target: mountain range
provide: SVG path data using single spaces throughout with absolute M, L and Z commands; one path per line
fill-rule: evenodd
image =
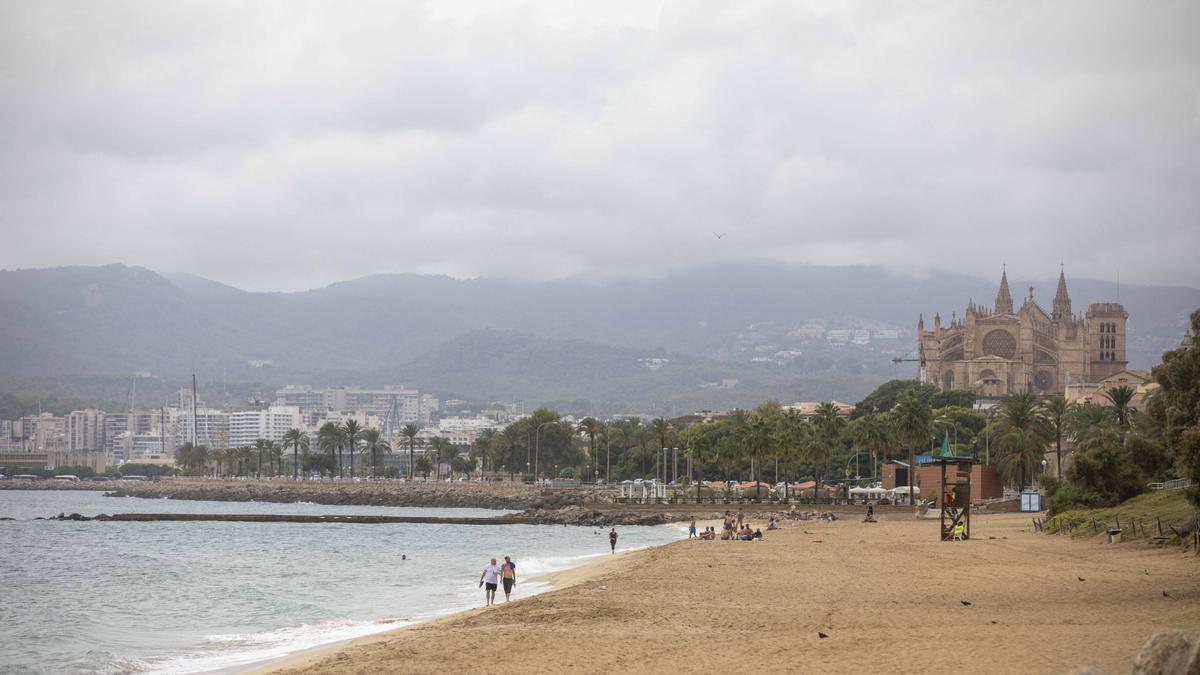
M 913 352 L 916 317 L 940 312 L 945 322 L 971 300 L 990 306 L 996 282 L 947 273 L 915 278 L 868 266 L 827 267 L 760 262 L 739 262 L 689 267 L 660 277 L 600 282 L 576 279 L 536 282 L 400 274 L 368 276 L 302 292 L 248 292 L 194 275 L 162 275 L 144 268 L 119 265 L 0 271 L 0 391 L 127 398 L 133 373 L 152 374 L 142 391 L 168 391 L 196 373 L 212 399 L 264 396 L 283 383 L 376 385 L 399 382 L 448 397 L 479 401 L 518 398 L 532 404 L 551 403 L 573 412 L 662 411 L 754 404 L 766 398 L 856 400 L 882 381 L 915 373 L 913 365 L 895 366 L 890 358 Z M 1120 300 L 1130 313 L 1128 358 L 1132 367 L 1148 368 L 1180 341 L 1188 312 L 1200 305 L 1200 289 L 1067 279 L 1076 312 L 1091 302 Z M 806 326 L 896 331 L 892 338 L 835 348 L 801 329 Z M 1056 284 L 1052 278 L 1028 282 L 1012 280 L 1013 291 L 1031 286 L 1046 307 Z

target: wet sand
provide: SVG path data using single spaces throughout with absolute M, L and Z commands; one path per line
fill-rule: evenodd
M 870 524 L 853 521 L 795 523 L 757 543 L 685 541 L 608 558 L 548 577 L 559 590 L 301 654 L 271 665 L 267 671 L 292 673 L 467 672 L 516 673 L 607 672 L 659 669 L 795 672 L 1063 673 L 1086 664 L 1111 674 L 1128 672 L 1137 651 L 1156 631 L 1200 627 L 1200 560 L 1177 549 L 1150 549 L 1137 542 L 1116 546 L 1031 533 L 1026 515 L 986 515 L 973 518 L 973 541 L 938 543 L 936 522 L 899 519 Z

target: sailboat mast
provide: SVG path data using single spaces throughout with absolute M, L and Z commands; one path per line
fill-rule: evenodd
M 197 396 L 196 377 L 193 373 L 192 380 L 192 443 L 193 447 L 198 446 L 197 423 Z

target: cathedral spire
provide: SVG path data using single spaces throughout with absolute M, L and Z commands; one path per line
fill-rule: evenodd
M 1005 267 L 1002 273 L 999 290 L 995 302 L 995 312 L 998 314 L 1004 313 L 1009 314 L 1013 313 L 1013 303 L 1009 288 Z
M 1056 294 L 1053 302 L 1052 311 L 1052 320 L 1056 321 L 1068 319 L 1072 316 L 1071 305 L 1071 301 L 1067 289 L 1064 272 L 1060 267 L 1060 275 Z

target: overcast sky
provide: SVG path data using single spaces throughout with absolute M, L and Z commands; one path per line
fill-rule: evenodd
M 250 289 L 301 289 L 368 273 L 409 272 L 524 278 L 643 275 L 703 261 L 762 258 L 821 264 L 870 263 L 917 273 L 936 268 L 994 278 L 1001 262 L 1021 278 L 1049 277 L 1063 259 L 1070 275 L 1144 282 L 1200 284 L 1200 2 L 711 2 L 328 2 L 21 2 L 0 4 L 0 268 L 119 262 L 198 274 Z

